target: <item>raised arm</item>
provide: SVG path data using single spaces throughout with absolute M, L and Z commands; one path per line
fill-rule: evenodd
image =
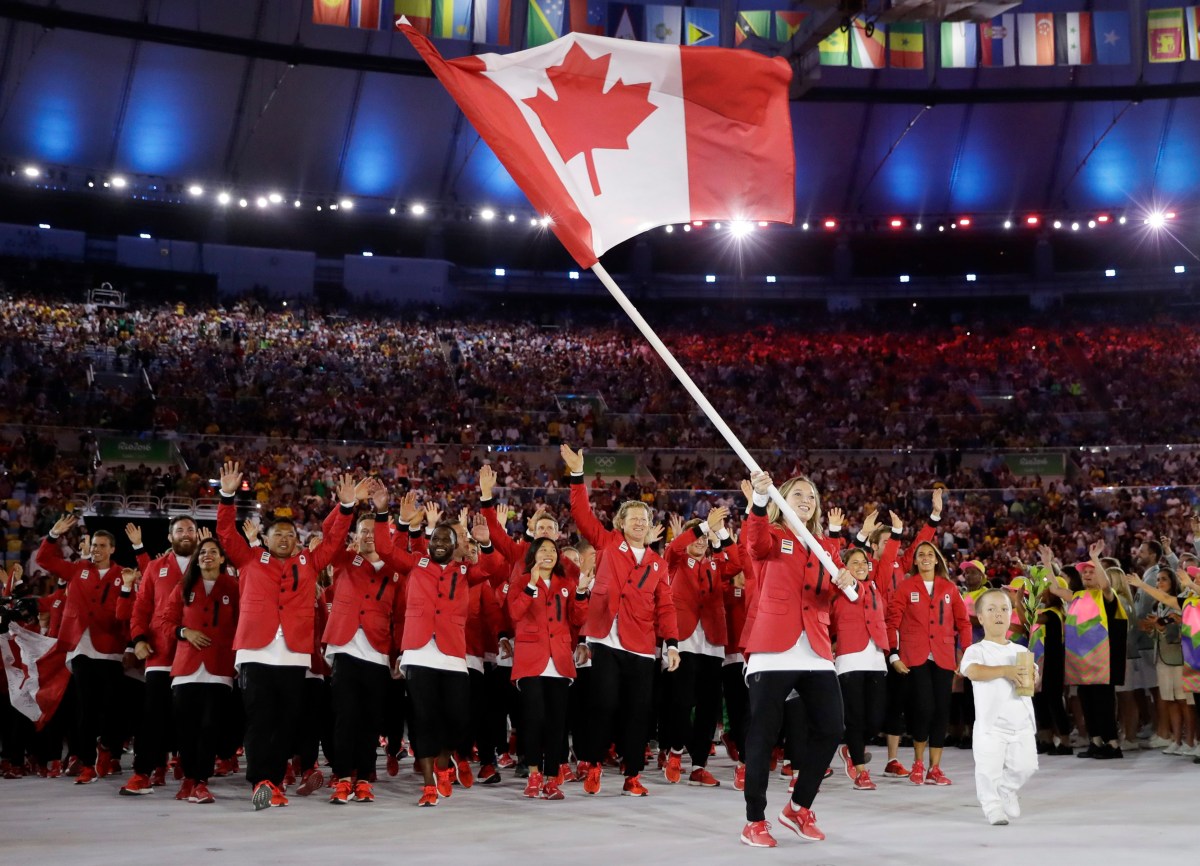
M 338 552 L 344 548 L 346 539 L 360 494 L 364 500 L 369 490 L 371 479 L 356 483 L 350 474 L 342 474 L 337 489 L 338 504 L 331 515 L 332 520 L 327 519 L 320 543 L 311 551 L 314 567 L 319 571 L 328 566 Z
M 77 570 L 74 565 L 63 557 L 58 541 L 61 536 L 75 526 L 78 521 L 77 517 L 71 513 L 61 517 L 53 526 L 39 548 L 36 556 L 38 564 L 61 581 L 68 582 L 74 578 Z
M 224 461 L 220 480 L 220 500 L 217 517 L 217 537 L 230 562 L 236 568 L 241 569 L 254 559 L 254 553 L 244 538 L 238 533 L 236 525 L 236 495 L 242 480 L 242 474 L 238 462 Z
M 573 519 L 581 535 L 599 551 L 603 549 L 608 538 L 608 532 L 592 511 L 587 488 L 583 474 L 584 466 L 584 458 L 582 448 L 577 453 L 564 443 L 560 448 L 560 453 L 569 473 L 571 511 Z

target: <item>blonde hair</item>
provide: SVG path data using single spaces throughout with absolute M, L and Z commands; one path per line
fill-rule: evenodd
M 1133 601 L 1132 594 L 1126 581 L 1124 571 L 1119 567 L 1107 567 L 1105 572 L 1115 593 L 1120 597 L 1127 610 L 1132 609 Z
M 652 520 L 652 513 L 648 504 L 639 500 L 625 500 L 619 507 L 613 519 L 613 525 L 615 530 L 623 532 L 623 526 L 625 518 L 629 511 L 635 508 L 640 508 L 645 510 L 647 515 L 647 520 Z
M 804 475 L 798 475 L 789 479 L 779 487 L 780 497 L 786 498 L 793 487 L 802 482 L 808 484 L 812 489 L 815 500 L 815 507 L 812 515 L 805 525 L 814 537 L 824 537 L 823 521 L 820 494 L 812 480 Z M 773 500 L 768 504 L 767 511 L 768 520 L 772 523 L 782 526 L 787 525 L 779 506 Z

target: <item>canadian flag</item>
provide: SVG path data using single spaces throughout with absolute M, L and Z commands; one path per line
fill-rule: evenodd
M 36 729 L 40 730 L 57 709 L 67 688 L 69 677 L 65 659 L 65 652 L 56 640 L 16 626 L 10 626 L 10 631 L 0 636 L 0 660 L 2 660 L 12 706 L 35 723 Z
M 633 42 L 574 32 L 545 45 L 508 55 L 487 54 L 446 61 L 428 40 L 402 20 L 400 27 L 534 206 L 552 221 L 552 229 L 582 267 L 591 267 L 606 250 L 652 227 L 696 220 L 747 220 L 791 222 L 794 216 L 794 163 L 788 94 L 791 71 L 786 61 L 743 51 Z

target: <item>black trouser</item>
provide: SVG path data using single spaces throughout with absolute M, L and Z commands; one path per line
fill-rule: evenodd
M 652 706 L 652 688 L 657 660 L 599 644 L 588 643 L 592 654 L 592 679 L 588 705 L 590 718 L 589 731 L 581 759 L 596 764 L 601 763 L 614 739 L 625 763 L 625 776 L 638 775 L 644 767 L 648 725 Z M 620 711 L 619 726 L 616 720 Z
M 32 751 L 35 730 L 33 721 L 13 707 L 10 702 L 6 701 L 0 705 L 0 757 L 15 767 L 23 767 L 27 753 Z M 5 639 L 0 635 L 0 640 Z
M 831 671 L 773 671 L 751 674 L 748 679 L 749 717 L 745 756 L 746 774 L 744 794 L 748 821 L 764 821 L 771 754 L 787 721 L 784 734 L 792 760 L 795 783 L 791 801 L 798 806 L 810 808 L 837 747 L 844 728 L 841 695 L 836 674 Z M 785 701 L 794 689 L 799 696 L 792 699 L 785 715 Z
M 226 706 L 226 712 L 220 722 L 216 746 L 217 757 L 224 760 L 230 760 L 236 758 L 238 749 L 242 747 L 244 743 L 246 725 L 244 704 L 238 681 L 235 677 L 233 688 Z
M 387 754 L 393 757 L 399 758 L 404 739 L 405 723 L 410 714 L 409 709 L 406 681 L 402 679 L 391 679 L 385 693 L 385 706 L 384 735 L 387 740 Z
M 665 746 L 678 753 L 686 747 L 694 767 L 701 768 L 706 766 L 721 705 L 721 670 L 722 658 L 688 652 L 680 653 L 680 666 L 664 680 L 666 732 Z
M 376 768 L 378 740 L 384 724 L 384 703 L 391 679 L 387 664 L 367 661 L 346 653 L 336 653 L 332 659 L 331 690 L 334 720 L 332 773 L 339 779 L 349 779 L 356 774 L 359 780 L 366 780 Z
M 121 751 L 112 754 L 114 758 L 120 758 L 125 744 L 133 739 L 140 726 L 139 718 L 145 703 L 145 682 L 140 677 L 131 675 L 125 669 L 122 662 L 123 675 L 120 682 L 118 704 Z
M 76 687 L 73 680 L 69 680 L 62 700 L 41 731 L 34 733 L 34 750 L 39 763 L 47 767 L 51 761 L 63 760 L 64 741 L 69 741 L 72 747 L 77 739 L 76 731 Z M 73 747 L 67 754 L 74 754 Z
M 1106 743 L 1118 739 L 1117 727 L 1115 686 L 1108 684 L 1097 684 L 1095 685 L 1078 685 L 1077 692 L 1089 737 Z
M 1065 705 L 1065 658 L 1061 648 L 1056 659 L 1049 651 L 1043 656 L 1041 690 L 1035 693 L 1033 701 L 1038 729 L 1051 730 L 1064 739 L 1068 737 L 1073 726 Z
M 907 679 L 906 690 L 908 697 L 906 711 L 909 730 L 914 742 L 927 742 L 931 748 L 944 748 L 947 730 L 954 671 L 940 668 L 934 661 L 929 660 L 912 668 L 907 675 L 897 675 Z
M 488 704 L 488 687 L 487 674 L 473 669 L 468 669 L 469 689 L 469 724 L 464 728 L 463 739 L 455 745 L 455 750 L 463 760 L 470 760 L 473 746 L 479 750 L 480 767 L 495 763 L 497 743 L 495 737 L 496 727 L 494 714 Z
M 590 666 L 576 669 L 576 675 L 574 686 L 569 689 L 568 705 L 568 723 L 570 742 L 568 749 L 573 746 L 577 759 L 580 754 L 587 734 L 588 722 L 588 704 L 592 673 Z
M 882 729 L 886 735 L 899 736 L 904 735 L 907 721 L 906 711 L 908 676 L 897 674 L 889 665 L 889 674 L 885 679 L 885 710 Z
M 149 776 L 158 768 L 166 766 L 168 754 L 174 743 L 171 676 L 169 670 L 147 672 L 145 684 L 141 715 L 136 724 L 134 767 L 135 772 Z
M 176 733 L 180 760 L 185 778 L 198 782 L 207 782 L 212 772 L 224 726 L 224 718 L 233 702 L 232 687 L 221 684 L 196 682 L 177 685 L 173 689 L 174 728 Z
M 247 761 L 246 779 L 252 786 L 266 780 L 281 787 L 294 746 L 296 730 L 304 701 L 306 667 L 299 666 L 282 666 L 259 663 L 243 663 L 240 668 L 239 679 L 246 719 L 245 748 Z
M 865 740 L 880 731 L 886 707 L 887 693 L 886 679 L 890 676 L 883 671 L 854 671 L 843 674 L 838 677 L 844 708 L 844 737 L 852 762 L 856 766 L 865 765 Z
M 744 675 L 745 669 L 744 661 L 722 665 L 721 673 L 722 689 L 728 721 L 728 733 L 732 737 L 740 759 L 744 762 L 746 743 L 746 730 L 748 711 L 748 693 Z
M 303 687 L 302 708 L 296 728 L 292 754 L 296 756 L 302 773 L 315 766 L 322 750 L 327 760 L 332 763 L 336 754 L 334 739 L 334 723 L 330 685 L 326 678 L 306 676 Z
M 97 739 L 117 759 L 122 753 L 123 742 L 120 698 L 123 688 L 124 673 L 121 661 L 76 656 L 71 663 L 73 681 L 76 687 L 75 755 L 82 766 L 95 766 L 97 754 Z
M 411 714 L 409 727 L 411 744 L 416 759 L 437 757 L 440 752 L 451 750 L 462 741 L 469 728 L 470 698 L 470 686 L 468 674 L 464 672 L 448 671 L 415 665 L 404 667 L 410 700 Z
M 571 680 L 561 677 L 536 676 L 522 678 L 516 682 L 521 699 L 523 725 L 518 735 L 522 743 L 521 750 L 528 766 L 551 776 L 557 773 L 559 767 L 567 760 L 564 748 L 567 712 Z

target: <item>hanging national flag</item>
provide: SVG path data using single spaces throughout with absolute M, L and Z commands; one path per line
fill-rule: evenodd
M 608 7 L 608 20 L 609 36 L 619 39 L 638 41 L 643 40 L 645 32 L 645 6 L 637 4 L 610 3 Z
M 56 640 L 19 627 L 12 627 L 7 634 L 0 635 L 0 658 L 7 682 L 10 703 L 19 712 L 31 720 L 37 730 L 41 730 L 57 709 L 66 690 L 69 679 L 64 650 Z
M 924 69 L 924 24 L 920 22 L 897 22 L 889 25 L 887 34 L 891 68 Z
M 849 62 L 849 33 L 838 28 L 818 44 L 820 65 L 828 66 L 847 66 Z
M 400 19 L 405 16 L 413 28 L 423 35 L 429 35 L 432 22 L 432 0 L 394 0 L 393 9 L 393 20 L 396 31 L 400 29 Z
M 787 62 L 750 52 L 637 43 L 572 33 L 551 44 L 507 55 L 489 54 L 446 61 L 429 40 L 407 28 L 405 33 L 537 211 L 550 217 L 552 229 L 581 267 L 591 267 L 606 250 L 655 226 L 696 220 L 737 219 L 791 222 L 794 216 L 794 160 L 788 92 L 791 72 Z
M 978 63 L 978 29 L 973 22 L 942 22 L 940 32 L 941 62 L 942 68 L 975 68 Z
M 646 5 L 645 10 L 645 42 L 677 45 L 681 44 L 682 32 L 682 8 L 677 6 Z
M 350 26 L 362 29 L 379 30 L 381 23 L 383 0 L 351 0 L 350 13 Z
M 450 39 L 469 40 L 472 36 L 472 30 L 470 25 L 471 11 L 471 0 L 433 0 L 433 21 L 431 35 L 440 38 Z
M 570 0 L 570 32 L 577 32 L 595 35 L 604 35 L 605 31 L 607 0 Z
M 1186 59 L 1187 54 L 1185 44 L 1183 8 L 1178 8 L 1151 10 L 1147 11 L 1147 30 L 1149 62 L 1154 63 L 1180 62 Z
M 981 55 L 981 65 L 985 67 L 1009 67 L 1017 65 L 1016 48 L 1016 16 L 1011 12 L 979 25 L 979 32 Z
M 1092 12 L 1096 62 L 1103 65 L 1125 65 L 1132 62 L 1129 13 L 1124 11 L 1104 12 Z
M 851 64 L 854 68 L 867 69 L 880 69 L 885 67 L 885 53 L 884 32 L 881 26 L 875 26 L 871 35 L 867 36 L 867 21 L 857 18 L 852 21 L 850 32 Z
M 688 46 L 715 46 L 719 45 L 720 10 L 712 8 L 689 8 L 684 9 L 684 36 L 683 45 Z
M 748 39 L 752 37 L 767 40 L 771 39 L 771 29 L 772 15 L 771 11 L 738 11 L 735 20 L 734 41 L 736 46 L 740 46 Z
M 1200 7 L 1190 7 L 1185 9 L 1185 15 L 1187 27 L 1187 39 L 1189 60 L 1200 60 Z
M 350 0 L 313 0 L 312 20 L 314 24 L 350 27 Z
M 800 11 L 774 11 L 774 40 L 780 42 L 789 42 L 800 29 L 808 13 Z
M 564 0 L 528 0 L 527 29 L 526 36 L 527 46 L 531 48 L 543 45 L 553 41 L 563 34 Z
M 1092 18 L 1088 12 L 1055 13 L 1055 64 L 1069 66 L 1090 65 L 1095 62 L 1092 33 Z
M 1049 66 L 1055 64 L 1054 31 L 1054 15 L 1050 13 L 1017 13 L 1018 31 L 1018 63 L 1023 66 Z

